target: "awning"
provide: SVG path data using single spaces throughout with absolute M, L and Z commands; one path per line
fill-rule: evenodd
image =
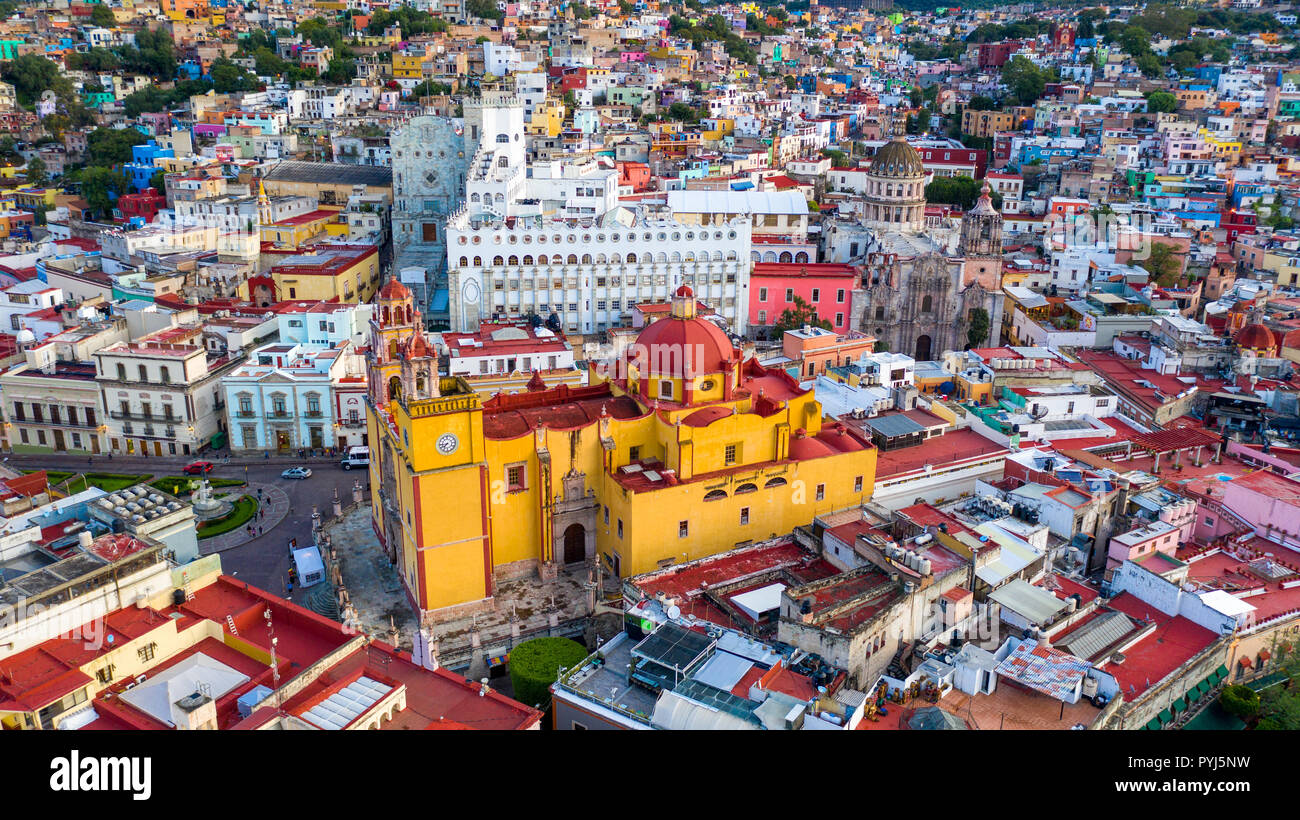
M 1261 649 L 1258 654 L 1259 659 L 1261 663 L 1265 663 L 1271 659 L 1271 654 L 1265 649 Z
M 1196 700 L 1198 700 L 1203 697 L 1209 690 L 1209 686 L 1205 681 L 1201 681 L 1188 695 L 1193 695 Z
M 1243 656 L 1238 659 L 1238 663 L 1241 667 L 1248 668 L 1252 668 L 1253 664 L 1250 658 L 1246 656 Z
M 1162 725 L 1159 718 L 1154 718 L 1146 724 L 1143 728 L 1147 730 L 1157 730 L 1161 729 Z
M 1187 706 L 1185 699 L 1180 697 L 1171 704 L 1171 710 L 1174 715 L 1186 710 Z
M 1166 708 L 1158 714 L 1157 719 L 1162 725 L 1170 722 L 1173 716 L 1170 709 Z
M 1213 682 L 1216 684 L 1226 678 L 1229 673 L 1227 667 L 1221 664 L 1215 671 L 1213 675 Z

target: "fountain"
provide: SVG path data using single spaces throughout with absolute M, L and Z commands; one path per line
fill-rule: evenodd
M 191 495 L 191 502 L 195 515 L 200 521 L 204 521 L 221 517 L 229 513 L 234 505 L 230 501 L 215 498 L 212 493 L 212 489 L 208 479 L 202 477 Z

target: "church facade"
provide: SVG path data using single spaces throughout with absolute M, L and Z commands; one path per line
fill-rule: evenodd
M 899 137 L 878 149 L 869 170 L 861 220 L 835 222 L 827 232 L 827 257 L 832 261 L 846 261 L 863 267 L 862 283 L 853 292 L 851 309 L 855 328 L 878 338 L 878 348 L 907 354 L 920 361 L 938 360 L 946 350 L 961 350 L 971 346 L 968 333 L 978 310 L 985 311 L 989 330 L 976 344 L 995 344 L 1002 313 L 1001 272 L 1001 215 L 993 208 L 987 185 L 976 205 L 963 216 L 959 231 L 926 220 L 924 191 L 926 174 L 918 152 Z

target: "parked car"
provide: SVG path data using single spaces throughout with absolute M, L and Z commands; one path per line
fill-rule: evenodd
M 312 475 L 312 471 L 308 468 L 302 467 L 295 467 L 284 470 L 280 476 L 285 479 L 304 479 L 308 478 Z
M 184 469 L 184 473 L 191 475 L 205 475 L 215 469 L 215 465 L 207 461 L 197 461 L 187 465 Z

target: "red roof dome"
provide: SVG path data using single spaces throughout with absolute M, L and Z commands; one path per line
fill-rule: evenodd
M 682 297 L 693 297 L 693 291 L 688 285 L 681 285 L 675 292 L 675 296 Z
M 1261 324 L 1251 324 L 1244 327 L 1234 335 L 1234 340 L 1239 346 L 1257 350 L 1273 350 L 1277 344 L 1276 336 L 1268 328 Z
M 730 370 L 738 356 L 731 341 L 723 330 L 712 322 L 697 318 L 666 317 L 650 324 L 638 335 L 636 344 L 641 347 L 639 364 L 643 375 L 682 377 L 691 377 L 703 374 L 722 373 Z
M 825 442 L 817 438 L 804 435 L 795 438 L 790 442 L 789 452 L 790 458 L 794 460 L 804 460 L 818 458 L 836 454 L 835 450 Z
M 408 299 L 412 298 L 412 294 L 409 289 L 395 278 L 390 277 L 383 287 L 379 290 L 379 298 L 385 300 Z

